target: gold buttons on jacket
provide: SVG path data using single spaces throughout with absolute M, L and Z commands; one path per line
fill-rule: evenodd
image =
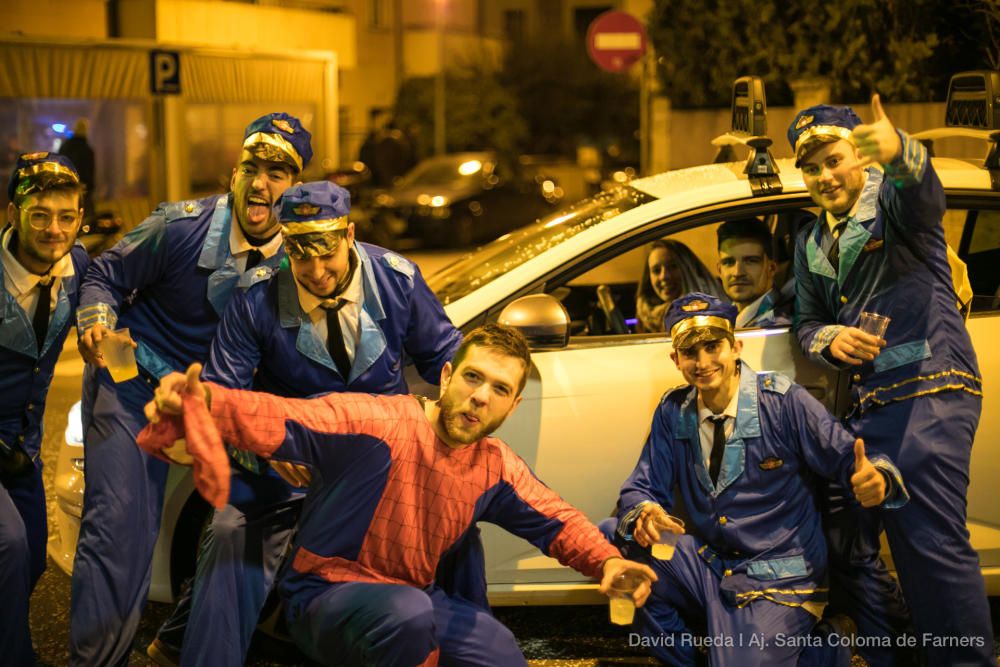
M 720 516 L 717 522 L 721 525 L 726 525 L 728 521 L 727 517 L 723 516 Z
M 723 574 L 723 576 L 729 577 L 727 576 L 732 576 L 732 570 L 730 569 L 726 569 Z
M 860 374 L 856 374 L 852 376 L 852 380 L 856 383 L 861 381 L 861 376 Z
M 848 298 L 845 296 L 841 296 L 840 298 L 841 302 L 845 304 L 848 302 Z

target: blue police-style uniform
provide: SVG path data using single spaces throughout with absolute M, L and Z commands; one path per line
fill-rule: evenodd
M 47 520 L 40 454 L 45 406 L 49 387 L 78 303 L 80 282 L 89 262 L 86 250 L 77 243 L 69 252 L 73 272 L 62 277 L 41 350 L 31 320 L 11 292 L 11 286 L 5 284 L 3 259 L 0 255 L 0 426 L 0 456 L 6 459 L 17 454 L 26 458 L 24 471 L 0 474 L 0 594 L 4 601 L 0 608 L 0 665 L 34 665 L 35 659 L 29 628 L 29 598 L 46 565 Z M 19 184 L 21 195 L 40 191 L 29 174 L 19 178 L 22 169 L 64 170 L 69 182 L 79 183 L 75 169 L 66 157 L 46 153 L 21 155 L 15 165 L 7 195 L 14 201 Z M 12 229 L 3 235 L 4 242 L 12 233 Z
M 80 281 L 89 262 L 85 248 L 77 243 L 70 251 L 75 275 L 63 277 L 42 350 L 38 350 L 31 322 L 5 287 L 0 290 L 4 301 L 0 327 L 0 438 L 7 448 L 19 448 L 33 460 L 35 466 L 26 477 L 2 481 L 0 485 L 0 590 L 6 602 L 0 606 L 0 644 L 4 649 L 0 664 L 20 665 L 33 664 L 34 658 L 28 625 L 28 604 L 31 592 L 45 568 L 47 533 L 45 497 L 41 474 L 42 419 L 49 387 L 78 303 Z M 0 260 L 0 288 L 3 281 L 2 260 Z
M 158 532 L 168 465 L 136 448 L 134 439 L 146 422 L 143 411 L 161 377 L 205 359 L 220 318 L 233 293 L 267 279 L 280 263 L 281 251 L 245 272 L 230 251 L 230 236 L 233 224 L 232 195 L 218 195 L 199 200 L 163 204 L 120 242 L 93 262 L 82 285 L 78 324 L 81 333 L 99 322 L 109 328 L 127 327 L 138 346 L 136 353 L 139 376 L 116 385 L 106 370 L 89 367 L 85 370 L 82 406 L 86 460 L 84 504 L 72 582 L 70 662 L 79 665 L 125 665 L 149 587 L 152 555 Z M 297 169 L 310 157 L 308 132 L 287 114 L 268 114 L 246 129 L 244 149 L 263 159 L 274 160 L 285 154 Z
M 357 345 L 348 378 L 343 377 L 300 302 L 294 276 L 287 265 L 266 282 L 234 296 L 220 324 L 202 378 L 227 387 L 262 391 L 290 398 L 345 391 L 379 394 L 402 394 L 408 391 L 401 369 L 411 359 L 424 379 L 437 385 L 444 362 L 450 361 L 461 341 L 461 333 L 454 327 L 414 264 L 399 255 L 376 246 L 354 243 L 362 297 Z M 242 665 L 260 613 L 297 522 L 305 489 L 292 489 L 264 463 L 260 474 L 249 471 L 261 462 L 236 449 L 246 467 L 235 467 L 230 505 L 216 513 L 201 549 L 192 607 L 183 639 L 181 665 Z M 350 194 L 333 184 L 322 182 L 293 187 L 283 195 L 281 221 L 287 221 L 286 210 L 307 199 L 317 205 L 309 217 L 332 219 L 348 215 Z M 186 613 L 179 608 L 175 618 Z
M 723 645 L 709 648 L 712 664 L 750 666 L 755 665 L 836 664 L 845 657 L 829 648 L 799 657 L 805 642 L 793 638 L 808 636 L 817 619 L 805 604 L 823 605 L 827 598 L 827 551 L 812 473 L 847 483 L 854 471 L 853 439 L 804 388 L 775 373 L 758 373 L 741 362 L 738 410 L 734 432 L 727 442 L 718 484 L 713 487 L 700 452 L 696 389 L 687 386 L 667 392 L 655 412 L 650 433 L 636 468 L 621 488 L 618 537 L 630 535 L 641 504 L 654 501 L 670 512 L 676 488 L 690 515 L 692 535 L 682 536 L 671 561 L 650 560 L 658 575 L 651 598 L 638 615 L 635 630 L 650 640 L 644 643 L 656 657 L 670 665 L 693 665 L 696 649 L 695 630 L 684 623 L 685 616 L 707 617 L 706 637 Z M 895 471 L 887 460 L 872 460 L 882 470 Z M 894 486 L 905 497 L 900 479 Z M 626 556 L 637 557 L 635 544 Z M 893 507 L 903 500 L 886 502 Z M 789 637 L 785 643 L 777 635 Z
M 888 455 L 899 465 L 912 498 L 905 508 L 894 512 L 832 512 L 831 553 L 834 591 L 840 591 L 862 634 L 890 636 L 906 628 L 905 607 L 877 554 L 883 523 L 920 645 L 932 665 L 994 665 L 990 617 L 978 560 L 966 528 L 966 497 L 971 449 L 981 409 L 982 383 L 975 352 L 958 308 L 941 220 L 945 210 L 944 192 L 924 147 L 901 131 L 902 154 L 882 171 L 869 167 L 862 192 L 839 240 L 838 266 L 833 268 L 827 255 L 834 242 L 824 213 L 797 238 L 794 266 L 797 290 L 796 333 L 801 347 L 814 362 L 849 370 L 853 409 L 846 422 L 871 451 Z M 857 325 L 861 311 L 873 311 L 892 318 L 884 337 L 887 343 L 875 360 L 852 368 L 830 356 L 829 345 L 844 328 Z M 826 133 L 845 140 L 860 121 L 848 108 L 823 106 L 801 111 L 788 131 L 793 148 L 801 152 L 810 136 Z M 861 651 L 871 665 L 894 664 L 887 652 Z
M 742 666 L 848 664 L 850 651 L 823 641 L 806 641 L 818 618 L 814 615 L 826 600 L 827 548 L 818 507 L 816 475 L 839 481 L 847 486 L 855 470 L 854 439 L 804 388 L 775 372 L 758 373 L 741 361 L 735 426 L 726 443 L 717 481 L 714 485 L 703 458 L 699 432 L 697 389 L 688 385 L 667 392 L 654 413 L 651 430 L 633 474 L 623 483 L 618 505 L 617 544 L 628 544 L 643 504 L 653 502 L 670 512 L 677 494 L 692 519 L 671 560 L 650 560 L 659 578 L 645 607 L 639 611 L 634 627 L 652 654 L 669 665 L 693 665 L 701 632 L 712 664 Z M 687 317 L 725 316 L 721 302 L 711 296 L 694 294 L 679 298 L 665 317 L 669 325 Z M 906 489 L 893 464 L 885 457 L 872 457 L 872 462 L 886 477 L 889 491 L 883 505 L 894 508 L 906 503 Z M 649 558 L 637 544 L 630 543 L 626 556 Z M 686 311 L 692 302 L 710 305 L 703 311 Z M 706 619 L 706 627 L 687 625 L 694 619 Z M 609 534 L 615 523 L 610 519 L 602 528 Z

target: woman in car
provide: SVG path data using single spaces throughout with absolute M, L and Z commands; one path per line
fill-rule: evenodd
M 663 332 L 663 317 L 673 300 L 683 294 L 695 291 L 706 293 L 725 299 L 720 281 L 684 243 L 669 239 L 659 239 L 651 244 L 636 295 L 637 332 Z

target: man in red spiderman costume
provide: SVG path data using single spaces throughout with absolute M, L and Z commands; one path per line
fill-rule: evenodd
M 222 441 L 265 457 L 311 466 L 314 479 L 306 500 L 292 562 L 278 587 L 286 603 L 290 633 L 303 651 L 323 665 L 451 665 L 527 665 L 511 633 L 484 608 L 445 593 L 433 583 L 438 562 L 479 521 L 490 521 L 526 539 L 567 566 L 599 579 L 604 592 L 616 575 L 634 572 L 645 579 L 633 596 L 638 607 L 644 603 L 655 574 L 645 565 L 624 560 L 585 516 L 544 485 L 506 444 L 491 435 L 518 406 L 531 359 L 525 338 L 514 328 L 491 324 L 472 331 L 442 370 L 440 399 L 436 402 L 410 395 L 390 396 L 336 393 L 313 399 L 289 399 L 200 383 L 200 365 L 164 378 L 146 412 L 151 421 L 138 443 L 157 454 L 184 435 L 194 455 L 204 444 L 221 449 Z

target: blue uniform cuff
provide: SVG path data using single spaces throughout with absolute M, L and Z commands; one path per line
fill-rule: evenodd
M 808 351 L 811 359 L 829 367 L 839 370 L 842 366 L 832 356 L 828 356 L 827 352 L 830 345 L 837 335 L 846 328 L 844 325 L 828 325 L 822 327 L 816 332 L 809 345 Z
M 634 524 L 644 507 L 651 504 L 656 504 L 651 501 L 641 501 L 626 513 L 619 521 L 616 531 L 619 537 L 629 542 L 633 541 L 633 536 Z
M 927 166 L 927 150 L 925 146 L 902 131 L 897 129 L 901 142 L 901 150 L 899 155 L 891 162 L 883 166 L 885 175 L 897 188 L 901 188 L 915 185 L 921 182 Z
M 884 509 L 899 509 L 909 501 L 909 495 L 907 491 L 900 470 L 886 457 L 877 455 L 870 459 L 874 467 L 882 473 L 886 481 L 887 486 L 885 499 L 880 506 Z
M 101 303 L 97 303 L 89 305 L 77 307 L 77 327 L 78 331 L 81 335 L 87 330 L 95 325 L 100 324 L 106 328 L 112 330 L 116 329 L 117 319 L 117 315 L 113 309 L 109 304 Z

